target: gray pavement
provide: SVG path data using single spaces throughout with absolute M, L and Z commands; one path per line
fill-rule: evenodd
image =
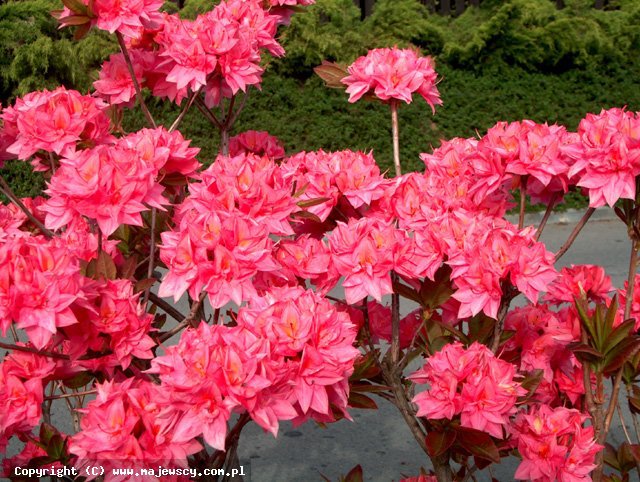
M 251 423 L 243 432 L 240 443 L 239 456 L 249 480 L 256 482 L 285 482 L 320 481 L 322 474 L 335 481 L 357 464 L 362 465 L 366 481 L 396 481 L 405 476 L 417 476 L 421 466 L 428 467 L 428 461 L 417 446 L 395 407 L 381 399 L 377 399 L 379 410 L 351 410 L 354 422 L 343 420 L 323 428 L 311 422 L 296 428 L 287 422 L 282 423 L 277 439 Z M 598 210 L 569 251 L 561 260 L 558 266 L 574 264 L 601 264 L 612 278 L 614 286 L 621 286 L 626 278 L 630 246 L 624 225 L 608 210 Z M 569 212 L 553 216 L 541 238 L 553 252 L 566 240 L 582 212 Z M 53 423 L 67 433 L 73 431 L 64 402 L 56 401 L 53 407 Z M 493 468 L 497 480 L 512 480 L 517 462 L 514 458 Z M 612 441 L 622 442 L 622 432 L 617 424 L 612 433 Z M 539 214 L 527 216 L 526 222 L 535 225 L 539 222 Z M 7 456 L 14 455 L 19 448 L 19 444 L 11 443 Z M 402 305 L 403 313 L 415 308 L 409 302 Z M 479 474 L 478 480 L 490 480 L 488 474 Z M 179 307 L 184 313 L 186 301 L 182 299 Z M 514 300 L 519 305 L 522 300 Z M 409 369 L 419 368 L 415 365 Z

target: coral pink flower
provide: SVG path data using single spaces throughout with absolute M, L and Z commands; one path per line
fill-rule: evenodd
M 50 341 L 59 328 L 75 324 L 77 320 L 70 306 L 75 301 L 83 298 L 82 285 L 78 262 L 65 247 L 57 246 L 55 240 L 47 241 L 41 237 L 32 237 L 18 236 L 0 245 L 0 331 L 4 336 L 12 320 L 17 327 L 26 331 L 27 335 L 36 348 L 41 349 Z
M 229 139 L 229 150 L 230 156 L 234 157 L 243 153 L 252 153 L 261 156 L 266 156 L 275 159 L 282 159 L 285 155 L 285 151 L 280 140 L 275 137 L 270 135 L 265 131 L 260 131 L 248 130 Z
M 398 100 L 410 103 L 414 92 L 422 96 L 432 108 L 435 114 L 435 106 L 442 103 L 436 85 L 436 73 L 433 66 L 433 60 L 429 57 L 419 57 L 416 51 L 409 49 L 385 48 L 370 50 L 367 55 L 359 58 L 348 68 L 349 75 L 340 81 L 347 86 L 347 91 L 350 95 L 349 102 L 355 102 L 370 91 L 377 97 L 385 101 Z
M 108 61 L 103 63 L 99 75 L 99 80 L 95 81 L 93 85 L 98 95 L 105 99 L 109 104 L 114 105 L 123 104 L 127 106 L 132 106 L 136 95 L 134 84 L 122 53 L 115 53 L 110 56 Z M 133 67 L 136 78 L 139 84 L 142 85 L 144 81 L 144 66 L 138 59 L 138 49 L 132 49 L 129 53 L 132 60 Z
M 588 189 L 591 207 L 598 207 L 607 204 L 612 207 L 619 198 L 635 199 L 635 178 L 640 172 L 640 118 L 635 114 L 616 108 L 604 111 L 598 115 L 590 114 L 580 122 L 579 133 L 582 146 L 581 152 L 575 154 L 576 160 L 569 172 L 569 176 L 575 176 L 579 178 L 577 185 Z
M 0 407 L 2 407 L 0 414 L 0 433 L 2 437 L 7 437 L 17 433 L 23 432 L 28 433 L 39 423 L 42 413 L 43 392 L 42 381 L 36 378 L 24 380 L 14 375 L 5 375 L 0 372 Z
M 5 132 L 8 128 L 7 124 L 11 124 L 10 129 L 14 132 L 15 141 L 6 148 L 8 152 L 14 154 L 20 159 L 25 160 L 40 150 L 65 156 L 72 155 L 80 142 L 84 147 L 112 141 L 109 131 L 109 120 L 104 111 L 106 104 L 96 98 L 82 95 L 76 91 L 60 87 L 53 91 L 44 90 L 40 92 L 33 92 L 17 100 L 13 108 L 5 109 L 2 116 L 5 122 Z
M 51 196 L 43 209 L 47 212 L 46 225 L 51 229 L 57 229 L 69 223 L 75 213 L 85 216 L 96 221 L 103 234 L 110 235 L 122 224 L 142 226 L 142 219 L 140 213 L 152 207 L 164 210 L 162 205 L 168 203 L 162 195 L 163 189 L 156 179 L 161 168 L 167 163 L 170 153 L 169 148 L 154 140 L 154 136 L 162 136 L 162 130 L 138 132 L 119 139 L 115 145 L 102 145 L 95 148 L 76 152 L 71 156 L 61 159 L 59 168 L 51 179 L 47 193 Z
M 459 343 L 449 344 L 427 360 L 423 368 L 408 377 L 419 384 L 426 383 L 430 388 L 413 397 L 413 401 L 418 407 L 417 415 L 431 419 L 451 419 L 460 414 L 461 425 L 485 432 L 501 440 L 510 429 L 510 417 L 516 413 L 516 405 L 517 398 L 527 393 L 514 378 L 516 374 L 516 366 L 496 358 L 488 348 L 476 342 L 466 349 Z
M 156 464 L 170 468 L 187 467 L 187 457 L 201 450 L 201 445 L 193 438 L 185 435 L 185 424 L 190 423 L 185 413 L 176 408 L 162 387 L 150 382 L 134 378 L 130 378 L 121 383 L 111 381 L 96 385 L 97 397 L 84 408 L 79 410 L 84 414 L 81 420 L 81 430 L 70 438 L 69 451 L 78 457 L 75 463 L 76 468 L 83 472 L 85 467 L 98 464 L 105 468 L 105 481 L 114 482 L 121 479 L 112 474 L 112 468 L 121 467 L 123 461 L 137 468 L 150 466 Z M 176 477 L 167 480 L 177 481 Z M 94 475 L 87 480 L 94 480 Z
M 345 279 L 343 283 L 347 303 L 352 304 L 370 295 L 380 302 L 383 295 L 392 293 L 390 271 L 395 267 L 394 258 L 397 247 L 397 234 L 395 228 L 390 224 L 368 218 L 364 218 L 357 221 L 352 220 L 347 224 L 339 222 L 329 238 L 329 244 L 334 264 L 337 270 Z
M 569 303 L 573 303 L 575 298 L 579 298 L 586 297 L 589 301 L 600 302 L 608 301 L 609 293 L 613 290 L 611 280 L 602 267 L 593 265 L 573 265 L 569 267 L 562 268 L 557 279 L 549 285 L 544 299 L 554 304 Z
M 126 37 L 137 38 L 143 27 L 153 28 L 161 18 L 159 11 L 163 4 L 161 0 L 92 0 L 80 0 L 80 5 L 88 6 L 92 25 L 96 25 L 100 29 L 111 33 L 118 32 Z M 56 15 L 63 27 L 75 24 L 69 20 L 78 15 L 87 15 L 87 11 L 75 11 L 66 6 L 63 10 Z
M 534 406 L 528 413 L 520 413 L 513 426 L 518 443 L 518 448 L 523 460 L 516 471 L 515 478 L 521 480 L 531 480 L 537 482 L 547 482 L 558 481 L 567 482 L 590 481 L 589 473 L 595 468 L 595 454 L 603 448 L 594 441 L 594 430 L 592 426 L 584 427 L 584 423 L 588 417 L 577 411 L 561 407 L 553 409 L 547 405 Z

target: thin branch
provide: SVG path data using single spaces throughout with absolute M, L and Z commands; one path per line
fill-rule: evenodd
M 151 228 L 150 239 L 150 250 L 148 267 L 147 272 L 147 278 L 152 278 L 154 269 L 155 257 L 155 234 L 156 226 L 157 210 L 154 206 L 151 211 L 151 223 L 150 230 Z M 146 306 L 148 301 L 151 287 L 150 286 L 146 288 L 144 298 L 144 306 Z
M 236 121 L 238 117 L 244 108 L 246 104 L 247 100 L 249 96 L 249 89 L 248 89 L 237 108 L 234 112 L 232 112 L 230 117 L 227 121 L 228 128 L 232 128 Z
M 465 467 L 467 468 L 467 472 L 465 476 L 461 481 L 462 482 L 468 482 L 471 478 L 475 478 L 473 474 L 478 470 L 478 467 L 474 464 L 471 468 Z
M 527 176 L 521 177 L 520 194 L 520 204 L 519 215 L 518 228 L 523 230 L 524 224 L 525 213 L 526 203 L 526 186 Z
M 64 360 L 70 360 L 70 356 L 60 353 L 43 350 L 39 350 L 35 348 L 26 346 L 10 344 L 2 342 L 0 342 L 0 348 L 1 348 L 35 354 L 41 356 L 42 356 Z
M 138 101 L 148 123 L 152 128 L 156 128 L 157 126 L 144 100 L 140 86 L 136 76 L 130 56 L 123 37 L 120 32 L 116 32 L 117 39 L 122 53 L 128 68 L 136 93 Z
M 77 392 L 65 393 L 59 395 L 55 395 L 44 397 L 44 400 L 49 400 L 64 399 L 77 397 L 94 394 L 98 391 L 94 389 L 92 390 L 85 391 L 81 392 Z
M 195 103 L 198 108 L 209 121 L 219 129 L 222 129 L 222 123 L 217 118 L 209 109 L 199 95 L 195 97 Z
M 184 117 L 201 91 L 201 88 L 196 91 L 192 93 L 186 105 L 175 120 L 170 127 L 168 131 L 171 132 L 178 128 Z
M 494 326 L 494 331 L 491 349 L 496 354 L 499 348 L 505 320 L 511 301 L 516 297 L 517 293 L 513 286 L 507 283 L 503 288 L 503 295 L 498 313 L 496 322 Z
M 542 233 L 552 212 L 558 198 L 558 194 L 554 193 L 551 199 L 549 204 L 546 209 L 542 219 L 537 229 L 535 240 L 539 240 Z
M 0 174 L 0 191 L 22 210 L 32 223 L 34 223 L 45 236 L 49 238 L 54 238 L 54 233 L 48 229 L 31 213 L 20 199 L 15 195 L 10 187 L 2 176 Z
M 623 416 L 619 402 L 616 407 L 620 422 L 626 439 L 631 446 L 632 442 Z
M 55 174 L 56 170 L 55 166 L 55 162 L 52 151 L 51 153 L 50 151 L 48 154 L 52 174 Z
M 193 322 L 196 317 L 200 307 L 206 296 L 206 292 L 201 292 L 199 299 L 192 304 L 190 312 L 188 316 L 174 328 L 163 333 L 158 337 L 158 343 L 162 343 L 176 334 L 186 327 L 191 326 L 195 327 Z
M 181 313 L 177 309 L 161 298 L 152 292 L 149 292 L 149 300 L 172 317 L 179 322 L 182 322 L 186 317 Z
M 398 110 L 398 106 L 397 101 L 392 99 L 390 103 L 392 126 L 393 157 L 394 159 L 395 173 L 396 177 L 401 176 L 401 169 L 399 151 L 399 133 Z
M 556 262 L 562 257 L 571 246 L 586 223 L 594 212 L 596 208 L 589 208 L 585 213 L 578 223 L 574 228 L 574 229 L 567 240 L 556 254 L 555 259 Z

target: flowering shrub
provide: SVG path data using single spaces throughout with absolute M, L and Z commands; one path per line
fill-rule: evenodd
M 542 481 L 626 480 L 640 464 L 640 445 L 629 440 L 618 448 L 606 442 L 622 384 L 627 385 L 632 416 L 640 412 L 640 395 L 635 383 L 640 372 L 640 294 L 635 276 L 640 229 L 639 185 L 640 116 L 618 108 L 587 116 L 575 134 L 558 125 L 501 121 L 480 138 L 450 140 L 423 156 L 425 172 L 401 173 L 398 108 L 417 92 L 434 109 L 440 103 L 433 61 L 414 50 L 376 49 L 347 68 L 325 63 L 317 72 L 333 87 L 345 88 L 352 103 L 365 96 L 390 106 L 396 177 L 381 173 L 371 153 L 349 151 L 287 153 L 280 141 L 266 132 L 252 131 L 229 137 L 249 88 L 260 88 L 264 54 L 284 55 L 275 33 L 305 1 L 226 0 L 191 22 L 161 12 L 155 1 L 86 2 L 66 0 L 59 21 L 82 34 L 92 26 L 116 34 L 121 50 L 105 63 L 91 95 L 65 89 L 30 93 L 1 111 L 0 160 L 31 163 L 49 181 L 43 197 L 19 200 L 0 176 L 0 189 L 12 203 L 0 207 L 0 332 L 16 337 L 0 365 L 0 451 L 15 437 L 25 444 L 21 453 L 3 464 L 8 478 L 15 466 L 116 465 L 230 469 L 236 465 L 240 432 L 250 421 L 276 436 L 281 421 L 330 423 L 350 416 L 351 409 L 376 407 L 371 392 L 395 403 L 432 466 L 406 481 L 468 481 L 474 473 L 513 454 L 522 458 L 515 479 Z M 616 291 L 601 266 L 590 265 L 554 268 L 598 205 L 615 205 L 615 211 L 628 228 L 632 246 L 628 283 Z M 564 246 L 554 254 L 538 239 L 550 212 L 570 189 L 585 189 L 592 204 Z M 208 169 L 197 158 L 199 151 L 176 130 L 187 111 L 196 106 L 220 133 L 222 151 Z M 171 126 L 157 126 L 145 102 L 144 90 L 180 105 L 180 113 Z M 121 111 L 138 103 L 150 127 L 126 134 L 117 123 Z M 74 421 L 74 434 L 63 434 L 51 425 L 51 404 L 65 399 Z M 523 226 L 527 197 L 548 209 L 540 227 Z M 504 219 L 519 187 L 519 224 Z M 186 296 L 190 313 L 182 313 L 172 305 Z M 344 480 L 362 480 L 362 468 L 354 467 Z M 512 310 L 510 302 L 521 293 L 527 302 Z M 405 314 L 400 312 L 400 297 L 414 304 Z M 408 374 L 408 362 L 418 359 L 423 367 Z M 604 474 L 605 462 L 619 474 Z M 107 472 L 104 481 L 121 480 Z

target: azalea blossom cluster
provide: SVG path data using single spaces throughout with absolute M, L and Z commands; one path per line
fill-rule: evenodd
M 76 91 L 60 87 L 51 92 L 47 90 L 32 92 L 16 100 L 15 105 L 5 107 L 0 116 L 3 122 L 0 132 L 0 159 L 14 159 L 27 160 L 40 151 L 65 156 L 73 155 L 76 150 L 114 141 L 110 131 L 110 121 L 105 112 L 107 105 L 98 98 L 80 94 Z M 37 156 L 33 163 L 40 170 L 47 168 L 49 161 L 42 165 Z
M 346 92 L 350 94 L 349 101 L 355 102 L 367 93 L 371 93 L 383 101 L 402 101 L 411 104 L 413 92 L 422 96 L 435 113 L 435 106 L 442 104 L 436 85 L 437 74 L 434 69 L 434 63 L 431 57 L 422 57 L 413 49 L 381 48 L 370 50 L 367 55 L 359 58 L 347 68 L 349 74 L 340 81 L 347 86 Z
M 103 144 L 96 147 L 75 152 L 70 156 L 60 159 L 60 167 L 52 177 L 47 192 L 49 198 L 42 209 L 47 212 L 45 224 L 51 229 L 58 229 L 71 222 L 75 216 L 85 216 L 95 221 L 105 235 L 110 235 L 122 224 L 142 226 L 140 213 L 154 207 L 163 210 L 168 201 L 162 195 L 164 188 L 158 181 L 160 174 L 169 174 L 176 171 L 184 175 L 191 175 L 200 164 L 194 159 L 199 149 L 191 148 L 178 132 L 169 133 L 163 128 L 145 129 L 121 138 L 112 144 Z
M 83 414 L 81 421 L 81 430 L 70 438 L 69 451 L 77 456 L 75 464 L 81 473 L 85 473 L 84 469 L 99 463 L 106 471 L 105 480 L 112 481 L 119 480 L 117 475 L 112 475 L 112 468 L 120 468 L 125 460 L 128 467 L 143 468 L 159 465 L 169 468 L 188 467 L 187 457 L 201 450 L 202 445 L 189 435 L 191 421 L 185 413 L 180 410 L 169 396 L 164 388 L 154 383 L 136 378 L 130 378 L 120 381 L 108 381 L 96 385 L 97 395 L 85 408 L 80 410 Z M 167 481 L 183 482 L 190 479 L 185 477 L 167 476 Z M 89 476 L 88 480 L 96 479 L 97 474 Z M 143 477 L 139 480 L 150 480 L 155 477 Z
M 244 154 L 236 157 L 219 156 L 215 164 L 200 174 L 201 183 L 192 183 L 189 197 L 177 208 L 176 230 L 163 232 L 159 258 L 171 269 L 163 280 L 159 292 L 161 296 L 173 296 L 177 300 L 187 289 L 193 298 L 204 289 L 209 295 L 209 299 L 213 307 L 217 308 L 232 300 L 238 305 L 257 294 L 253 279 L 258 273 L 276 271 L 279 267 L 272 257 L 273 242 L 269 235 L 293 234 L 288 218 L 298 207 L 292 197 L 290 183 L 273 161 L 265 157 Z
M 264 9 L 263 3 L 258 0 L 225 0 L 216 5 L 210 12 L 200 15 L 194 21 L 182 19 L 177 15 L 162 14 L 154 26 L 139 31 L 137 36 L 129 41 L 128 51 L 137 82 L 143 87 L 148 87 L 155 96 L 169 99 L 179 104 L 189 93 L 204 92 L 207 106 L 218 106 L 223 98 L 230 98 L 240 91 L 246 92 L 248 86 L 260 86 L 263 69 L 261 63 L 263 49 L 275 56 L 282 56 L 285 52 L 275 38 L 280 16 Z M 94 84 L 97 93 L 114 105 L 121 104 L 132 105 L 135 94 L 135 88 L 123 53 L 114 54 L 103 65 L 99 79 Z
M 594 430 L 592 426 L 584 427 L 586 416 L 577 410 L 558 407 L 553 409 L 545 405 L 540 405 L 518 415 L 514 424 L 514 430 L 518 445 L 518 450 L 523 459 L 515 474 L 516 479 L 537 482 L 568 481 L 582 481 L 591 480 L 589 474 L 595 467 L 595 455 L 603 448 L 594 441 Z
M 9 439 L 16 435 L 24 439 L 40 423 L 42 415 L 42 404 L 44 397 L 44 385 L 56 368 L 56 363 L 48 359 L 31 354 L 19 353 L 14 352 L 6 356 L 0 364 L 0 452 L 4 453 L 7 447 Z
M 159 374 L 164 388 L 170 395 L 174 405 L 183 410 L 190 421 L 185 433 L 192 439 L 202 434 L 207 444 L 224 451 L 227 422 L 233 411 L 247 412 L 257 424 L 276 435 L 279 420 L 293 420 L 298 424 L 310 418 L 326 422 L 335 420 L 335 410 L 341 416 L 347 416 L 348 380 L 359 352 L 353 345 L 357 333 L 347 314 L 336 310 L 327 300 L 311 291 L 275 288 L 261 297 L 255 297 L 238 312 L 235 326 L 201 324 L 197 330 L 188 330 L 182 336 L 178 345 L 166 349 L 167 354 L 153 359 L 151 372 Z
M 495 438 L 502 439 L 510 435 L 511 417 L 517 412 L 516 405 L 517 399 L 527 393 L 516 379 L 516 367 L 512 364 L 499 359 L 485 346 L 476 342 L 467 348 L 459 343 L 448 344 L 443 349 L 427 359 L 423 368 L 413 373 L 409 378 L 419 384 L 429 384 L 428 389 L 416 395 L 412 400 L 418 407 L 417 416 L 432 419 L 451 419 L 459 414 L 461 426 L 486 432 Z
M 571 169 L 571 174 L 579 179 L 577 184 L 587 189 L 591 207 L 598 207 L 606 204 L 612 207 L 618 199 L 635 199 L 635 178 L 640 172 L 640 115 L 617 108 L 603 110 L 599 115 L 589 114 L 580 122 L 578 133 L 580 137 L 580 156 Z

